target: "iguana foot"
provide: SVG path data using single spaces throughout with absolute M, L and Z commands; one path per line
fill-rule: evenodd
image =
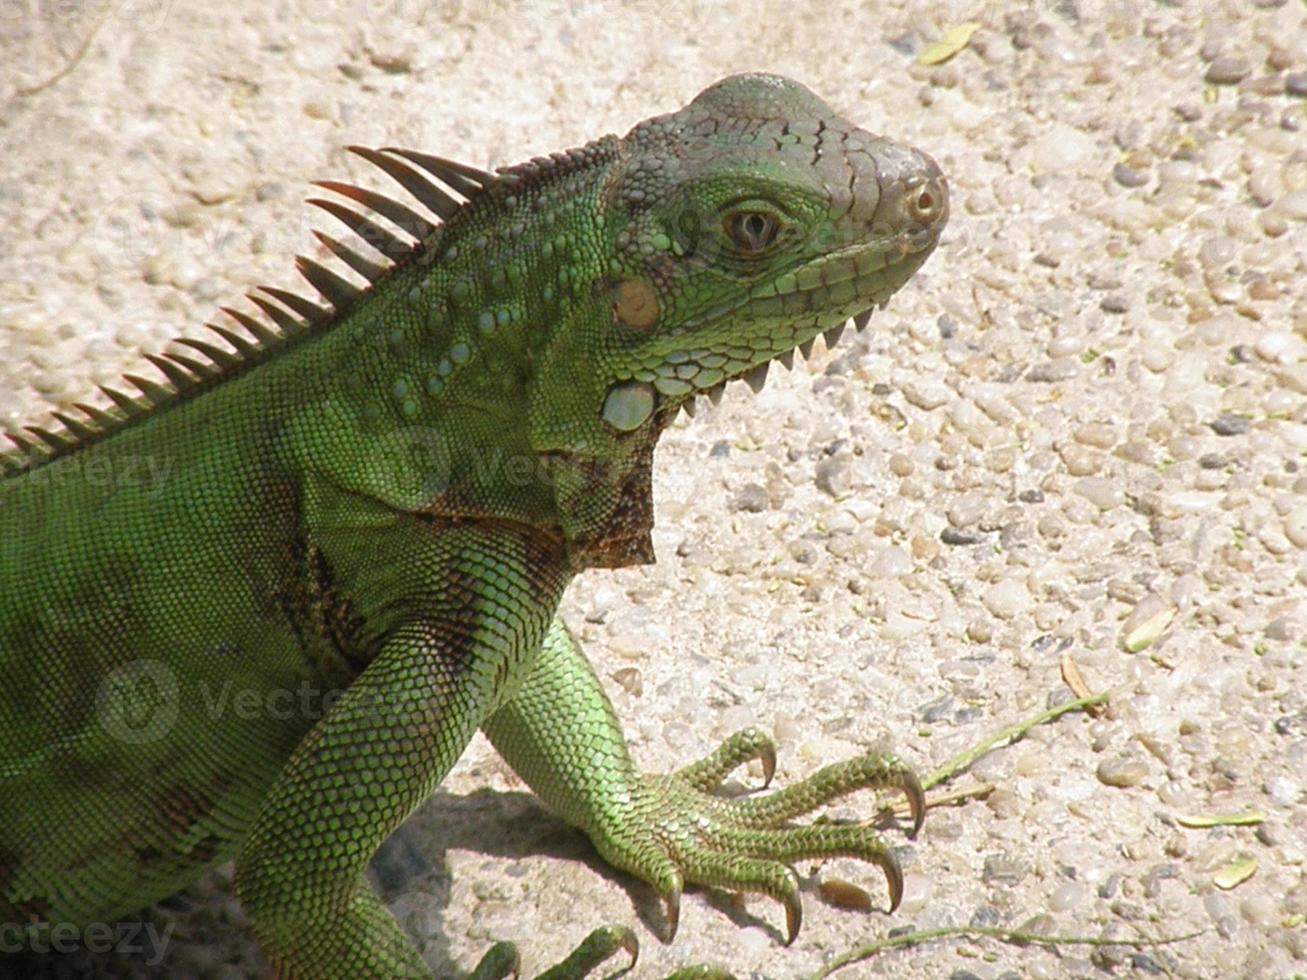
M 787 921 L 786 945 L 792 942 L 800 929 L 802 914 L 798 880 L 790 865 L 797 860 L 848 856 L 874 863 L 884 871 L 889 886 L 891 912 L 900 902 L 903 886 L 902 871 L 888 846 L 871 827 L 856 825 L 789 826 L 788 821 L 858 789 L 899 789 L 907 795 L 913 817 L 909 836 L 915 836 L 924 818 L 924 796 L 916 776 L 895 757 L 871 753 L 824 768 L 798 784 L 762 797 L 728 799 L 713 794 L 730 771 L 754 758 L 763 764 L 765 786 L 775 769 L 775 747 L 770 738 L 757 729 L 746 729 L 730 737 L 708 758 L 672 773 L 647 777 L 633 788 L 625 807 L 589 833 L 605 859 L 651 883 L 665 902 L 669 941 L 678 929 L 680 894 L 685 883 L 768 895 L 784 904 Z

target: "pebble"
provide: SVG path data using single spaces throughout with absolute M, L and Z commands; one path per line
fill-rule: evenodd
M 1036 173 L 1054 173 L 1077 169 L 1085 166 L 1097 151 L 1096 143 L 1087 133 L 1057 122 L 1045 128 L 1032 146 L 1029 158 L 1030 165 Z
M 1299 548 L 1307 548 L 1307 503 L 1294 508 L 1283 517 L 1282 521 L 1284 534 L 1293 545 Z
M 1143 782 L 1148 773 L 1148 768 L 1142 761 L 1126 758 L 1117 758 L 1101 762 L 1096 769 L 1096 775 L 1100 782 L 1108 786 L 1123 788 L 1136 786 Z
M 1049 899 L 1049 907 L 1054 912 L 1065 912 L 1076 908 L 1082 904 L 1088 896 L 1088 891 L 1085 886 L 1077 882 L 1068 882 L 1058 887 Z
M 1285 331 L 1267 331 L 1255 340 L 1254 349 L 1258 356 L 1267 361 L 1282 363 L 1296 363 L 1307 357 L 1307 342 L 1295 334 Z
M 1001 619 L 1010 619 L 1028 611 L 1033 603 L 1027 587 L 1021 578 L 1014 577 L 1003 580 L 986 590 L 982 600 L 985 607 L 991 614 Z
M 949 507 L 946 516 L 953 528 L 964 528 L 976 523 L 985 513 L 989 505 L 988 501 L 985 495 L 977 493 L 968 493 L 957 497 Z
M 758 483 L 750 483 L 739 488 L 733 497 L 730 504 L 732 510 L 737 512 L 760 513 L 767 510 L 770 502 L 766 489 Z
M 1028 863 L 1022 860 L 1005 855 L 997 854 L 986 857 L 983 867 L 982 878 L 987 883 L 997 883 L 1007 885 L 1016 885 L 1029 874 L 1031 869 Z
M 1209 66 L 1205 75 L 1205 80 L 1214 84 L 1236 84 L 1248 76 L 1251 71 L 1251 66 L 1246 58 L 1235 56 L 1224 56 L 1215 59 Z
M 1091 449 L 1080 443 L 1073 442 L 1063 445 L 1060 449 L 1060 455 L 1068 473 L 1074 476 L 1088 476 L 1098 473 L 1102 466 L 1103 460 L 1102 454 Z
M 1251 426 L 1250 419 L 1246 416 L 1234 413 L 1224 413 L 1209 423 L 1212 430 L 1221 436 L 1233 436 L 1246 434 Z
M 817 466 L 815 480 L 817 487 L 832 497 L 840 497 L 848 493 L 852 486 L 852 473 L 850 457 L 845 453 L 836 456 L 824 458 Z
M 1150 179 L 1149 174 L 1145 171 L 1133 168 L 1124 163 L 1118 163 L 1113 167 L 1112 176 L 1121 186 L 1129 188 L 1141 187 L 1147 185 Z
M 1108 510 L 1120 506 L 1125 503 L 1125 491 L 1112 479 L 1091 477 L 1078 480 L 1075 486 L 1075 492 L 1092 503 L 1101 510 Z

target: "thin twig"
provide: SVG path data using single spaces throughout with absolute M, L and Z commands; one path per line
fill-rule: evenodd
M 85 57 L 93 41 L 108 17 L 114 0 L 104 0 L 97 13 L 95 21 L 67 63 L 59 70 L 44 80 L 29 86 L 15 88 L 15 95 L 19 97 L 30 97 L 52 86 L 72 72 Z
M 1202 930 L 1185 935 L 1160 939 L 1112 939 L 1082 936 L 1050 936 L 996 927 L 948 927 L 916 931 L 879 940 L 846 953 L 827 964 L 814 974 L 810 980 L 822 980 L 843 967 L 869 959 L 885 951 L 940 939 L 985 937 L 1019 945 L 1036 945 L 1052 947 L 1062 945 L 1076 945 L 1100 947 L 1111 946 L 1123 946 L 1137 949 L 1158 947 L 1190 940 L 1203 934 Z
M 929 789 L 946 781 L 973 765 L 977 760 L 989 752 L 1016 742 L 1033 728 L 1044 723 L 1055 720 L 1063 715 L 1107 703 L 1110 697 L 1106 692 L 1092 697 L 1083 698 L 1063 704 L 1002 730 L 991 738 L 976 745 L 951 759 L 922 782 L 923 789 Z

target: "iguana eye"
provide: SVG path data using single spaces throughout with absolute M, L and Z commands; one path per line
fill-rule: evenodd
M 725 230 L 739 250 L 746 254 L 756 254 L 765 250 L 775 239 L 781 225 L 773 214 L 757 211 L 739 211 L 729 214 L 725 221 Z

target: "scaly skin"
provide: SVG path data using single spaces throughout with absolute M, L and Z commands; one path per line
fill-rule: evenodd
M 921 790 L 901 762 L 872 755 L 830 767 L 795 787 L 764 798 L 725 800 L 712 793 L 730 769 L 752 758 L 774 767 L 774 748 L 759 732 L 742 732 L 703 762 L 661 777 L 635 770 L 607 698 L 555 608 L 579 569 L 652 561 L 650 473 L 656 439 L 682 406 L 736 376 L 755 382 L 768 363 L 889 298 L 928 257 L 947 218 L 947 185 L 929 157 L 853 127 L 797 83 L 762 75 L 726 78 L 679 111 L 569 153 L 493 175 L 412 154 L 363 152 L 447 221 L 442 226 L 347 185 L 324 185 L 352 200 L 354 230 L 397 261 L 392 269 L 345 255 L 372 284 L 361 292 L 308 266 L 306 274 L 335 309 L 319 315 L 296 299 L 258 300 L 288 336 L 241 317 L 255 341 L 222 331 L 237 352 L 197 345 L 213 363 L 157 360 L 180 393 L 138 379 L 144 402 L 114 392 L 119 418 L 65 419 L 74 436 L 37 433 L 51 448 L 0 458 L 0 642 L 0 862 L 0 923 L 108 921 L 173 893 L 212 865 L 236 856 L 238 893 L 255 933 L 280 977 L 427 976 L 427 967 L 362 875 L 376 849 L 438 785 L 478 727 L 551 808 L 588 833 L 606 859 L 651 883 L 666 900 L 671 932 L 685 882 L 769 894 L 785 904 L 790 939 L 800 926 L 793 860 L 847 854 L 881 865 L 896 904 L 902 879 L 884 843 L 865 827 L 791 827 L 787 821 L 855 788 L 900 788 L 921 817 Z M 636 950 L 629 929 L 598 929 L 550 978 L 580 977 L 618 949 Z M 474 976 L 503 976 L 517 957 L 501 944 Z M 418 173 L 425 169 L 470 201 L 457 208 Z M 421 242 L 379 230 L 391 219 Z

